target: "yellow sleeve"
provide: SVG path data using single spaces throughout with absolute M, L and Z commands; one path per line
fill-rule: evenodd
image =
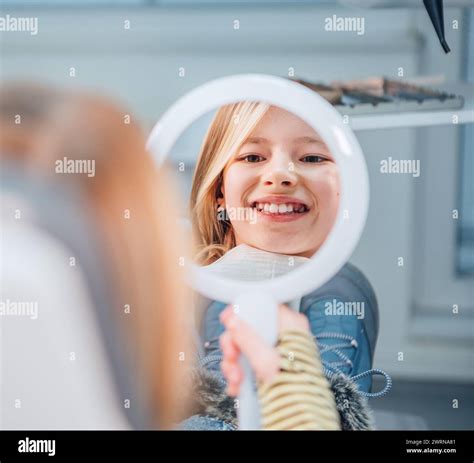
M 262 429 L 269 430 L 341 430 L 340 420 L 334 397 L 323 371 L 318 348 L 311 335 L 302 331 L 284 331 L 280 336 L 276 347 L 280 356 L 280 371 L 271 383 L 259 384 L 258 391 L 261 409 Z

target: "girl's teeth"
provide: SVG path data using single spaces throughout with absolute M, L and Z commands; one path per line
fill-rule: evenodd
M 286 204 L 264 203 L 256 203 L 255 206 L 256 209 L 267 213 L 274 213 L 274 214 L 278 213 L 280 214 L 296 212 L 305 212 L 305 206 L 301 204 L 301 205 Z

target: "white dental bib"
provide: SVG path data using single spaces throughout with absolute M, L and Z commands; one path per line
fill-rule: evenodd
M 209 265 L 201 267 L 203 271 L 212 274 L 240 281 L 255 281 L 270 280 L 285 274 L 290 271 L 309 261 L 309 258 L 298 256 L 285 255 L 266 251 L 244 244 L 240 244 L 230 250 L 223 256 L 216 261 Z M 301 296 L 295 299 L 286 303 L 296 311 L 299 311 Z

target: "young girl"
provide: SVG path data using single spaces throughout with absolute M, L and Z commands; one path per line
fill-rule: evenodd
M 339 178 L 338 167 L 324 142 L 312 128 L 298 117 L 282 109 L 259 102 L 243 102 L 223 107 L 219 110 L 207 133 L 194 176 L 191 198 L 191 212 L 196 241 L 199 247 L 199 261 L 204 264 L 210 264 L 234 247 L 243 243 L 265 251 L 295 256 L 311 257 L 325 240 L 335 221 L 339 200 Z M 230 217 L 230 221 L 217 219 L 217 209 Z
M 220 107 L 210 126 L 203 143 L 194 176 L 190 202 L 192 223 L 197 245 L 197 261 L 208 266 L 218 265 L 230 250 L 243 245 L 263 251 L 281 255 L 309 258 L 319 249 L 329 234 L 337 215 L 340 188 L 338 168 L 328 148 L 312 127 L 296 116 L 281 108 L 258 102 L 245 101 Z M 308 318 L 312 335 L 317 339 L 326 375 L 332 380 L 333 389 L 342 376 L 357 381 L 357 387 L 351 382 L 352 389 L 370 397 L 371 375 L 384 372 L 371 369 L 378 329 L 378 311 L 376 297 L 369 282 L 356 267 L 346 264 L 340 272 L 321 288 L 302 298 L 299 309 Z M 226 304 L 215 302 L 208 307 L 203 320 L 202 329 L 205 356 L 200 363 L 213 375 L 208 375 L 208 381 L 221 381 L 220 368 L 222 355 L 218 340 L 225 330 L 220 318 Z M 349 429 L 364 429 L 370 426 L 368 419 L 354 420 L 349 408 L 341 411 L 342 425 Z M 364 315 L 339 315 L 331 308 L 337 304 L 359 302 L 364 308 Z M 367 418 L 366 410 L 360 406 L 360 397 L 352 393 L 348 400 Z M 219 415 L 231 426 L 235 424 L 228 413 Z M 215 402 L 222 404 L 225 399 L 217 392 Z M 199 423 L 194 416 L 191 427 L 200 427 Z M 386 391 L 390 387 L 389 377 Z

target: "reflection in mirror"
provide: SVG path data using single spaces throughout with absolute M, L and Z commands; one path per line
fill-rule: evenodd
M 185 131 L 175 145 L 168 160 L 177 169 L 188 208 L 186 216 L 192 227 L 195 244 L 195 259 L 197 263 L 223 276 L 252 281 L 276 277 L 302 264 L 315 254 L 328 237 L 338 212 L 340 185 L 339 169 L 326 144 L 316 130 L 296 115 L 281 108 L 260 102 L 244 101 L 224 106 L 200 118 Z

